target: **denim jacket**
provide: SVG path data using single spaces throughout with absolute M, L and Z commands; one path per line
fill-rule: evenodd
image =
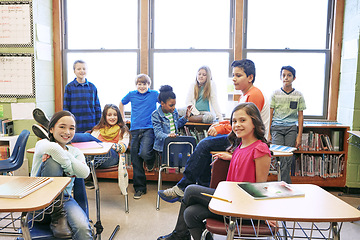
M 163 152 L 164 142 L 165 138 L 170 134 L 170 123 L 169 119 L 165 117 L 164 113 L 159 105 L 158 109 L 153 112 L 151 118 L 153 126 L 155 137 L 155 139 L 153 149 L 160 152 Z M 178 132 L 178 128 L 184 126 L 187 121 L 188 120 L 184 117 L 179 118 L 179 116 L 177 110 L 175 109 L 173 113 L 172 112 L 175 126 L 175 130 L 177 134 Z

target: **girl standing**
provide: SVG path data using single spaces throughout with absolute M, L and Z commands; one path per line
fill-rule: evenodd
M 271 158 L 269 146 L 265 138 L 265 127 L 261 119 L 260 113 L 255 104 L 250 103 L 242 103 L 235 107 L 232 113 L 231 118 L 232 131 L 228 137 L 231 145 L 228 149 L 228 153 L 215 155 L 215 158 L 220 158 L 226 160 L 231 160 L 226 181 L 245 182 L 266 182 L 270 166 Z M 212 195 L 216 190 L 198 185 L 190 185 L 185 189 L 185 193 L 181 205 L 175 230 L 170 234 L 165 236 L 159 237 L 158 240 L 162 240 L 191 239 L 190 235 L 196 240 L 201 239 L 201 234 L 205 227 L 203 220 L 207 218 L 214 218 L 223 220 L 223 216 L 212 213 L 208 208 L 210 198 L 203 195 L 200 193 L 207 193 Z
M 160 93 L 158 99 L 161 104 L 158 109 L 153 112 L 151 118 L 154 130 L 155 135 L 155 139 L 153 149 L 159 152 L 163 152 L 164 142 L 167 137 L 171 137 L 175 138 L 178 134 L 178 128 L 184 126 L 187 120 L 190 115 L 190 110 L 191 106 L 188 107 L 185 116 L 179 118 L 179 114 L 175 108 L 176 102 L 176 96 L 171 86 L 165 85 L 160 87 Z
M 87 215 L 74 199 L 71 195 L 75 177 L 81 178 L 85 178 L 89 175 L 90 171 L 86 164 L 84 154 L 77 148 L 67 145 L 74 138 L 76 126 L 75 119 L 72 113 L 65 111 L 61 111 L 54 114 L 49 123 L 48 128 L 48 135 L 49 139 L 42 139 L 36 143 L 31 173 L 31 176 L 46 177 L 58 177 L 67 176 L 72 178 L 70 183 L 64 191 L 64 202 L 58 207 L 56 203 L 53 211 L 50 215 L 50 219 L 44 219 L 45 222 L 50 221 L 50 227 L 55 237 L 60 238 L 85 239 L 92 239 L 92 232 Z
M 186 102 L 186 106 L 192 105 L 191 117 L 189 119 L 190 122 L 209 123 L 213 123 L 216 118 L 220 121 L 224 120 L 223 119 L 218 103 L 215 83 L 212 81 L 212 77 L 210 69 L 208 66 L 201 66 L 198 70 L 195 82 L 191 86 L 187 96 Z

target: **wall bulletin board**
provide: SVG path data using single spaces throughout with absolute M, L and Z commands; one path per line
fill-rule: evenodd
M 18 98 L 35 97 L 35 83 L 34 60 L 34 54 L 0 54 L 0 97 L 14 97 Z
M 6 2 L 0 1 L 0 47 L 33 47 L 33 34 L 32 7 L 32 3 L 28 1 L 14 2 Z

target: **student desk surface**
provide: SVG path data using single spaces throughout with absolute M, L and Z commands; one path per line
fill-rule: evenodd
M 360 211 L 318 186 L 310 184 L 292 184 L 297 188 L 301 190 L 305 193 L 305 197 L 299 197 L 281 198 L 261 200 L 255 200 L 243 190 L 238 187 L 236 182 L 220 182 L 214 194 L 214 196 L 230 200 L 233 202 L 231 203 L 226 202 L 215 199 L 211 199 L 209 206 L 210 211 L 222 215 L 238 218 L 248 218 L 264 220 L 290 221 L 295 222 L 331 222 L 333 231 L 337 231 L 336 227 L 333 223 L 356 221 L 360 220 Z

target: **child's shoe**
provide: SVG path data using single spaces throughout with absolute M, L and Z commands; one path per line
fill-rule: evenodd
M 158 192 L 158 196 L 159 194 L 160 198 L 167 202 L 172 203 L 178 201 L 180 201 L 184 195 L 184 193 L 176 184 L 174 187 L 166 189 L 167 190 L 159 190 Z

